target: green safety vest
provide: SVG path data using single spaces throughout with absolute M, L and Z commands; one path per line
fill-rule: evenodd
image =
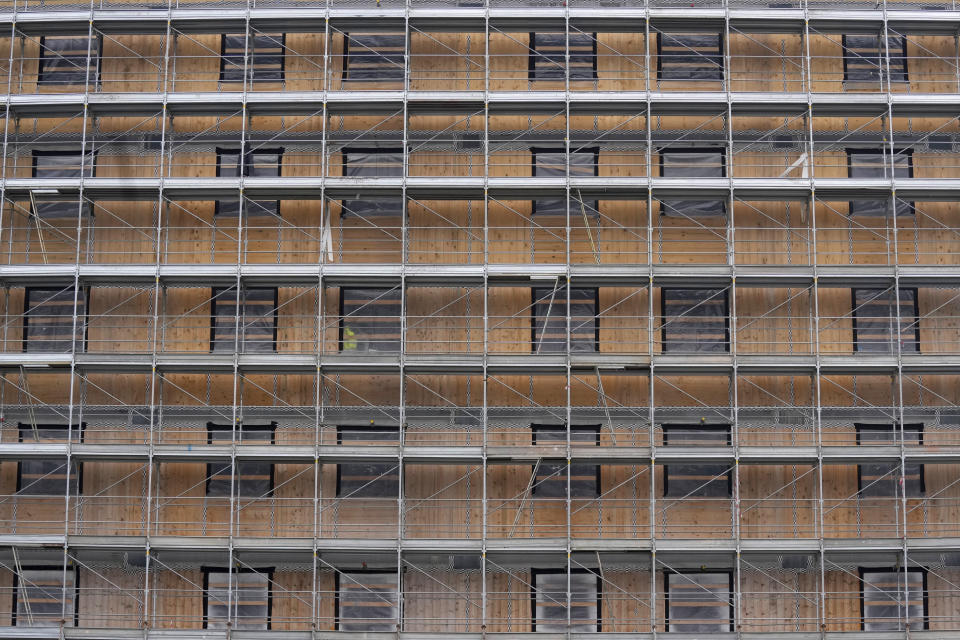
M 344 337 L 343 342 L 343 350 L 356 350 L 357 346 L 356 333 L 349 327 L 345 327 L 343 334 Z

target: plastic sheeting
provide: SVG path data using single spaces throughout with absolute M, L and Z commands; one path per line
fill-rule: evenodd
M 721 178 L 725 176 L 725 163 L 724 152 L 719 151 L 660 151 L 661 177 L 674 178 Z M 724 216 L 726 212 L 726 202 L 722 200 L 661 200 L 661 213 L 666 216 L 693 217 Z
M 844 80 L 850 82 L 878 82 L 885 76 L 884 71 L 887 67 L 887 52 L 880 35 L 844 35 L 842 41 L 844 69 Z M 906 82 L 908 78 L 905 39 L 901 36 L 887 36 L 889 51 L 889 82 Z
M 254 461 L 236 462 L 236 478 L 232 478 L 230 462 L 216 462 L 208 464 L 206 495 L 210 497 L 229 497 L 232 485 L 238 497 L 251 498 L 262 498 L 271 496 L 273 485 L 273 464 L 268 462 Z M 271 444 L 274 439 L 274 430 L 272 426 L 256 427 L 245 426 L 237 432 L 241 442 Z M 208 442 L 213 443 L 233 443 L 233 433 L 230 425 L 210 425 L 208 429 Z
M 399 494 L 399 466 L 393 462 L 382 463 L 374 462 L 351 462 L 338 465 L 337 496 L 348 498 L 397 498 Z M 374 428 L 356 427 L 340 427 L 338 431 L 338 440 L 343 445 L 395 445 L 400 442 L 399 428 L 379 426 Z
M 338 631 L 363 631 L 396 632 L 399 618 L 398 576 L 396 572 L 344 572 L 338 574 L 339 590 L 338 596 L 339 610 Z
M 536 353 L 555 352 L 564 352 L 567 348 L 567 288 L 561 287 L 555 290 L 551 288 L 534 288 L 533 325 L 533 340 L 532 351 Z M 591 352 L 597 349 L 597 329 L 596 304 L 597 290 L 590 288 L 570 288 L 569 292 L 570 336 L 570 352 Z
M 264 630 L 268 629 L 269 595 L 269 586 L 270 574 L 263 572 L 256 572 L 248 570 L 236 571 L 232 575 L 225 569 L 221 571 L 208 571 L 207 576 L 206 607 L 206 629 L 226 629 L 231 621 L 230 628 L 238 630 Z
M 345 36 L 343 81 L 356 82 L 391 82 L 402 83 L 405 75 L 405 34 L 360 34 L 352 33 Z
M 723 61 L 722 40 L 720 34 L 680 34 L 660 33 L 658 43 L 659 48 L 658 63 L 659 79 L 664 80 L 723 80 Z
M 687 497 L 704 497 L 725 498 L 730 496 L 730 478 L 728 465 L 724 463 L 720 464 L 667 464 L 664 469 L 664 496 L 680 498 Z M 726 425 L 663 425 L 663 445 L 689 447 L 703 446 L 708 447 L 724 447 L 730 444 L 730 427 Z
M 594 498 L 598 496 L 600 488 L 598 482 L 599 466 L 587 464 L 540 463 L 533 491 L 533 496 L 545 498 L 567 498 L 567 468 L 569 465 L 570 481 L 570 498 Z M 533 425 L 533 444 L 554 444 L 565 446 L 567 439 L 567 428 L 563 425 Z M 599 425 L 593 426 L 573 426 L 570 430 L 570 440 L 575 443 L 599 445 Z
M 916 316 L 916 290 L 902 287 L 899 292 L 899 312 L 896 306 L 897 293 L 892 289 L 877 289 L 855 288 L 853 294 L 854 346 L 856 352 L 889 353 L 896 353 L 898 349 L 905 353 L 915 353 L 919 351 L 919 327 Z
M 699 289 L 665 288 L 661 290 L 663 311 L 662 344 L 663 351 L 678 352 L 725 352 L 729 350 L 728 327 L 728 299 L 724 289 Z
M 903 631 L 907 629 L 906 619 L 908 615 L 910 619 L 909 628 L 913 630 L 923 630 L 926 611 L 924 592 L 924 573 L 920 570 L 910 570 L 905 573 L 901 570 L 893 571 L 864 571 L 862 575 L 863 619 L 863 631 Z
M 235 321 L 237 313 L 241 314 L 239 349 L 241 353 L 272 352 L 276 350 L 276 302 L 277 290 L 273 288 L 250 288 L 241 291 L 240 309 L 237 309 L 236 289 L 214 289 L 213 294 L 213 311 L 214 323 L 211 348 L 215 351 L 234 351 L 237 328 Z
M 24 344 L 25 351 L 32 353 L 66 353 L 72 350 L 75 337 L 77 351 L 82 352 L 85 346 L 83 326 L 86 313 L 86 294 L 84 290 L 76 296 L 78 321 L 75 328 L 73 319 L 75 290 L 71 287 L 63 290 L 35 289 L 27 289 L 25 309 Z
M 97 83 L 99 79 L 98 71 L 101 52 L 101 40 L 95 36 L 92 43 L 88 37 L 66 36 L 45 36 L 40 38 L 40 45 L 38 71 L 38 85 L 46 86 L 83 85 L 88 82 Z M 88 71 L 88 59 L 91 67 Z
M 667 573 L 667 605 L 668 631 L 673 632 L 698 633 L 727 633 L 732 631 L 732 611 L 731 574 L 727 572 L 714 573 Z
M 885 497 L 898 497 L 897 486 L 900 486 L 900 466 L 895 463 L 867 463 L 859 465 L 859 486 L 860 496 L 864 498 Z M 900 425 L 886 424 L 856 424 L 858 445 L 869 445 L 898 444 L 900 440 Z M 922 497 L 924 488 L 924 465 L 911 463 L 905 465 L 903 490 L 907 497 Z M 903 429 L 903 442 L 908 445 L 922 445 L 923 424 L 904 424 Z
M 564 80 L 566 76 L 566 59 L 567 37 L 565 33 L 535 33 L 531 35 L 529 73 L 529 80 Z M 597 78 L 596 52 L 596 34 L 569 33 L 569 80 L 591 80 Z
M 71 566 L 65 572 L 61 563 L 47 567 L 38 567 L 24 568 L 19 572 L 15 595 L 15 610 L 16 616 L 15 627 L 59 627 L 62 620 L 68 628 L 74 626 L 77 580 L 76 568 Z
M 880 151 L 870 151 L 848 150 L 849 168 L 849 178 L 890 178 L 890 170 L 891 156 Z M 849 209 L 850 215 L 873 216 L 889 216 L 895 207 L 896 216 L 905 216 L 912 215 L 914 210 L 913 203 L 897 200 L 895 204 L 888 198 L 880 200 L 858 200 L 850 201 Z M 893 178 L 912 178 L 912 154 L 899 152 L 892 157 L 893 171 Z
M 220 59 L 220 81 L 225 82 L 243 82 L 245 68 L 248 81 L 255 82 L 276 82 L 284 80 L 284 34 L 258 34 L 250 36 L 248 46 L 244 34 L 223 36 L 223 54 Z M 249 54 L 249 63 L 245 65 L 245 59 Z
M 555 572 L 535 571 L 533 577 L 535 590 L 535 631 L 540 632 L 564 633 L 569 632 L 598 632 L 599 598 L 599 577 L 592 572 L 572 570 L 569 576 L 569 589 L 570 593 L 569 608 L 567 599 L 568 583 L 567 571 Z M 568 624 L 568 609 L 570 623 Z
M 351 350 L 365 352 L 396 352 L 400 350 L 401 304 L 401 293 L 399 289 L 365 288 L 342 288 L 341 349 L 345 351 Z
M 543 150 L 534 148 L 532 152 L 533 158 L 533 177 L 567 177 L 567 155 L 564 150 Z M 569 152 L 570 177 L 587 177 L 597 175 L 599 148 L 590 148 Z M 535 200 L 533 204 L 533 215 L 567 215 L 567 203 L 561 198 Z M 584 212 L 591 217 L 599 216 L 599 202 L 595 200 L 586 200 L 582 202 L 575 198 L 570 198 L 569 209 L 571 217 L 581 217 Z

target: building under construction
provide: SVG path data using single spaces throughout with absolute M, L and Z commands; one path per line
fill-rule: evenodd
M 33 640 L 436 638 L 609 635 L 636 638 L 956 638 L 960 622 L 960 6 L 943 0 L 342 0 L 92 0 L 1 0 L 0 5 L 0 201 L 0 639 Z

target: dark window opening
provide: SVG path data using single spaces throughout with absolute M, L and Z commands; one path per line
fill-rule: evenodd
M 564 80 L 566 76 L 566 59 L 567 33 L 531 33 L 528 76 L 530 80 Z M 592 80 L 597 78 L 597 42 L 595 33 L 569 33 L 569 77 L 570 81 L 583 80 Z
M 659 152 L 660 169 L 661 177 L 670 178 L 722 178 L 726 176 L 725 150 L 721 149 L 691 149 L 669 150 L 664 149 Z M 660 199 L 661 215 L 672 217 L 697 217 L 726 216 L 726 200 L 708 199 Z
M 230 461 L 207 463 L 206 496 L 211 497 L 230 497 L 232 484 L 235 496 L 252 499 L 271 497 L 274 486 L 274 466 L 271 462 L 257 461 L 236 461 L 236 474 L 232 473 Z M 208 444 L 233 444 L 235 436 L 237 444 L 273 444 L 276 425 L 243 425 L 234 430 L 228 425 L 208 423 L 207 428 Z
M 244 34 L 225 34 L 222 38 L 222 53 L 220 59 L 220 81 L 225 82 L 243 82 L 245 72 L 248 82 L 279 82 L 284 80 L 285 48 L 285 34 L 251 34 L 248 42 Z
M 535 497 L 550 498 L 567 498 L 567 469 L 569 465 L 571 498 L 595 498 L 600 495 L 601 477 L 601 469 L 600 465 L 584 464 L 571 464 L 541 461 L 537 466 L 532 493 Z M 563 425 L 553 425 L 533 424 L 532 429 L 532 445 L 554 444 L 565 446 L 567 439 L 567 428 Z M 599 446 L 600 425 L 578 426 L 570 426 L 570 440 L 574 447 L 582 444 Z
M 860 569 L 862 606 L 862 631 L 891 631 L 920 630 L 928 628 L 927 609 L 927 575 L 925 569 L 913 568 L 906 571 L 900 568 L 892 569 Z
M 25 306 L 23 324 L 23 351 L 31 353 L 68 353 L 72 351 L 83 352 L 85 348 L 88 290 L 84 289 L 75 295 L 74 287 L 58 290 L 30 288 L 25 289 Z M 74 305 L 76 301 L 76 323 L 74 323 Z
M 887 47 L 884 48 L 884 37 L 877 35 L 842 35 L 842 41 L 844 82 L 879 82 L 885 74 L 884 70 L 887 66 L 887 48 L 889 52 L 889 82 L 908 82 L 906 38 L 899 36 L 887 36 Z
M 661 288 L 662 323 L 662 351 L 667 352 L 689 353 L 694 352 L 720 353 L 729 351 L 729 316 L 728 293 L 726 289 L 705 289 Z
M 68 472 L 67 458 L 60 459 L 37 459 L 21 460 L 18 464 L 18 471 L 16 489 L 17 495 L 34 496 L 63 496 L 65 488 L 70 495 L 80 495 L 82 463 L 71 458 Z M 84 424 L 75 425 L 70 430 L 66 425 L 48 424 L 32 425 L 19 422 L 18 427 L 19 441 L 49 444 L 73 442 L 78 443 L 83 441 Z
M 343 176 L 355 178 L 376 177 L 402 177 L 404 171 L 403 148 L 344 148 L 342 152 Z M 352 199 L 341 201 L 341 218 L 356 217 L 361 218 L 402 216 L 404 208 L 402 199 L 398 197 L 381 197 L 377 198 Z
M 204 628 L 213 629 L 254 630 L 269 630 L 271 613 L 271 583 L 274 569 L 234 569 L 232 573 L 224 568 L 204 568 Z
M 727 463 L 699 463 L 697 464 L 676 464 L 664 465 L 663 474 L 664 496 L 680 498 L 689 497 L 726 498 L 732 496 L 732 474 Z M 731 443 L 731 429 L 729 425 L 666 425 L 662 425 L 664 446 L 693 447 L 729 447 Z
M 93 84 L 99 84 L 102 43 L 101 37 L 95 36 L 92 42 L 90 38 L 85 36 L 41 36 L 39 44 L 38 86 L 63 86 Z
M 239 302 L 236 287 L 212 289 L 212 308 L 211 351 L 232 351 L 236 350 L 240 353 L 263 353 L 277 351 L 278 292 L 277 288 L 245 288 L 240 291 Z
M 913 177 L 912 150 L 894 150 L 892 157 L 889 151 L 874 150 L 848 149 L 848 178 L 891 178 L 900 179 Z M 893 212 L 897 216 L 906 216 L 913 215 L 915 208 L 914 203 L 898 199 L 894 202 L 890 197 L 878 200 L 850 200 L 849 205 L 849 215 L 866 216 L 888 216 Z
M 657 41 L 657 72 L 659 80 L 722 80 L 724 72 L 723 40 L 721 34 L 673 34 L 660 32 Z
M 266 149 L 262 148 L 251 149 L 249 145 L 242 157 L 239 149 L 216 149 L 217 159 L 216 176 L 221 177 L 281 177 L 283 148 Z M 242 204 L 246 204 L 244 212 L 247 216 L 278 216 L 280 211 L 280 202 L 276 200 L 218 200 L 215 204 L 215 215 L 225 217 L 236 217 L 240 215 Z
M 898 349 L 903 353 L 916 353 L 920 352 L 919 315 L 917 288 L 899 288 L 899 310 L 897 304 L 898 293 L 893 288 L 877 289 L 855 288 L 852 292 L 853 315 L 854 351 L 864 353 L 897 353 Z
M 405 75 L 405 37 L 404 33 L 394 34 L 383 33 L 375 34 L 363 34 L 353 33 L 344 35 L 344 57 L 343 80 L 354 82 L 393 82 L 402 83 Z
M 76 604 L 78 583 L 76 566 L 68 565 L 65 572 L 62 563 L 42 566 L 21 566 L 19 573 L 14 573 L 14 593 L 13 626 L 22 627 L 59 627 L 62 621 L 68 627 L 76 626 L 77 620 Z
M 560 286 L 556 288 L 532 288 L 533 303 L 532 348 L 533 353 L 546 353 L 565 352 L 567 348 L 567 314 L 569 301 L 570 345 L 570 352 L 594 352 L 598 350 L 599 335 L 598 300 L 598 290 L 594 288 L 570 288 Z
M 398 462 L 355 462 L 339 464 L 337 470 L 337 485 L 336 492 L 338 497 L 363 498 L 398 498 L 400 480 Z M 379 445 L 384 446 L 400 444 L 399 427 L 382 426 L 376 427 L 362 427 L 340 426 L 338 430 L 338 444 L 349 445 Z
M 574 632 L 601 632 L 601 601 L 602 593 L 599 575 L 587 569 L 570 569 L 569 574 L 569 604 L 567 599 L 568 587 L 568 572 L 564 569 L 532 569 L 532 587 L 531 595 L 534 612 L 532 631 L 557 633 Z
M 340 343 L 341 351 L 380 352 L 399 352 L 401 345 L 401 292 L 398 287 L 388 289 L 382 288 L 341 288 L 341 306 Z
M 75 150 L 35 150 L 32 154 L 32 177 L 45 179 L 91 177 L 95 176 L 96 154 L 92 152 L 83 153 L 78 149 Z M 77 215 L 86 216 L 92 215 L 92 209 L 89 202 L 76 199 L 62 199 L 58 196 L 53 200 L 42 194 L 34 194 L 31 205 L 32 213 L 42 219 L 72 218 L 75 220 Z
M 666 589 L 667 631 L 672 632 L 699 633 L 726 633 L 734 631 L 733 582 L 732 572 L 725 571 L 703 572 L 694 572 L 670 572 L 666 574 Z
M 572 149 L 568 155 L 564 149 L 532 148 L 532 177 L 566 177 L 569 163 L 569 174 L 570 178 L 599 176 L 599 147 Z M 597 200 L 585 199 L 574 191 L 567 202 L 562 198 L 537 199 L 533 201 L 532 212 L 533 216 L 566 216 L 568 211 L 571 217 L 580 218 L 584 215 L 592 217 L 599 217 L 599 204 Z
M 858 465 L 858 494 L 864 498 L 889 498 L 898 496 L 897 487 L 902 486 L 904 494 L 907 498 L 922 497 L 925 492 L 925 470 L 923 464 L 907 463 L 904 468 L 904 483 L 901 485 L 900 465 L 896 463 L 868 463 Z M 872 424 L 856 423 L 857 445 L 869 445 L 900 444 L 900 425 L 888 424 Z M 910 445 L 923 445 L 923 423 L 903 424 L 903 443 Z
M 399 579 L 396 570 L 386 571 L 343 571 L 336 574 L 337 607 L 336 605 L 337 631 L 348 631 L 396 632 L 399 621 Z

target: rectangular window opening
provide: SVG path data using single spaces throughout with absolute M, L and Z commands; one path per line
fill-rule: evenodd
M 217 177 L 281 177 L 283 148 L 253 148 L 248 145 L 246 151 L 241 155 L 240 149 L 216 148 L 217 159 L 216 172 Z M 215 204 L 215 215 L 219 217 L 238 217 L 242 212 L 249 216 L 280 216 L 280 202 L 276 200 L 237 200 L 217 200 Z
M 230 461 L 207 463 L 206 497 L 230 497 L 232 484 L 236 497 L 258 499 L 272 496 L 274 485 L 274 464 L 263 461 L 236 461 L 236 476 L 231 471 Z M 207 423 L 207 444 L 233 444 L 235 436 L 237 444 L 258 444 L 269 445 L 275 442 L 275 424 L 263 425 L 240 425 L 235 432 L 230 425 Z
M 386 462 L 355 462 L 339 464 L 337 470 L 337 496 L 355 498 L 398 498 L 400 480 L 398 462 L 392 461 Z M 376 445 L 387 446 L 399 444 L 400 438 L 399 427 L 391 426 L 340 426 L 338 430 L 338 444 L 353 446 L 362 445 Z
M 400 351 L 401 341 L 401 289 L 395 288 L 341 288 L 341 308 L 340 339 L 341 351 L 370 352 L 386 352 L 391 353 Z
M 100 79 L 100 64 L 102 52 L 102 39 L 98 36 L 94 36 L 92 41 L 88 36 L 41 36 L 39 41 L 38 86 L 64 86 L 92 84 L 97 85 Z
M 726 177 L 725 149 L 705 148 L 703 149 L 662 149 L 659 153 L 660 175 L 666 178 L 721 178 Z M 660 199 L 661 215 L 668 217 L 686 217 L 695 218 L 721 216 L 726 216 L 727 202 L 721 199 Z
M 248 43 L 244 34 L 225 34 L 222 38 L 222 52 L 220 58 L 220 82 L 243 82 L 245 71 L 248 82 L 280 82 L 284 81 L 285 45 L 285 34 L 262 34 L 251 34 Z
M 568 157 L 570 177 L 586 177 L 599 175 L 599 147 L 582 148 L 572 149 L 568 155 L 564 149 L 532 148 L 532 177 L 567 177 Z M 585 198 L 575 190 L 571 190 L 569 203 L 562 198 L 533 199 L 532 216 L 567 216 L 569 206 L 570 218 L 581 219 L 584 214 L 591 217 L 599 217 L 599 201 L 593 199 Z
M 350 33 L 344 35 L 344 57 L 343 82 L 386 82 L 402 84 L 405 76 L 405 55 L 406 39 L 403 33 Z
M 534 612 L 532 630 L 536 632 L 561 633 L 570 632 L 601 632 L 601 620 L 600 616 L 602 592 L 599 576 L 592 571 L 585 569 L 570 569 L 569 574 L 569 604 L 567 599 L 568 585 L 568 573 L 566 569 L 532 569 L 532 590 L 531 595 Z
M 19 575 L 14 575 L 14 602 L 13 625 L 19 627 L 60 627 L 61 621 L 68 627 L 76 627 L 77 568 L 69 564 L 65 572 L 62 563 L 42 566 L 22 566 Z
M 663 474 L 664 497 L 688 498 L 729 498 L 732 494 L 732 474 L 727 463 L 699 463 L 695 464 L 676 464 L 664 465 Z M 691 447 L 729 447 L 731 443 L 731 429 L 729 425 L 706 425 L 662 424 L 664 446 Z
M 56 290 L 50 289 L 26 288 L 25 293 L 23 327 L 23 351 L 30 353 L 68 353 L 75 349 L 77 353 L 85 351 L 86 325 L 86 315 L 89 290 L 83 289 L 76 296 L 73 286 Z M 76 324 L 74 320 L 74 305 L 76 301 Z
M 726 633 L 734 631 L 733 582 L 733 573 L 728 571 L 696 572 L 666 572 L 666 592 L 667 630 L 671 632 L 694 633 Z
M 912 150 L 908 149 L 894 150 L 893 155 L 887 150 L 847 149 L 849 178 L 880 179 L 902 179 L 914 177 L 912 156 Z M 854 216 L 890 216 L 891 212 L 898 216 L 909 216 L 915 214 L 915 203 L 897 199 L 886 198 L 875 200 L 849 200 L 849 215 Z
M 80 149 L 62 149 L 60 150 L 33 150 L 32 155 L 32 177 L 44 179 L 95 177 L 96 153 L 92 152 L 83 153 Z M 92 216 L 92 208 L 88 200 L 51 198 L 42 194 L 35 194 L 31 201 L 31 212 L 43 220 L 71 218 L 75 221 L 77 215 Z
M 687 353 L 701 352 L 710 353 L 729 352 L 729 314 L 728 293 L 726 289 L 661 288 L 662 323 L 662 350 L 666 352 Z
M 533 496 L 543 498 L 567 498 L 567 464 L 563 462 L 541 462 L 536 467 L 537 472 L 532 491 Z M 601 469 L 600 465 L 578 463 L 569 465 L 571 498 L 595 498 L 600 495 L 601 479 Z M 567 430 L 565 425 L 532 424 L 532 445 L 553 444 L 565 446 L 567 439 Z M 591 445 L 599 446 L 600 425 L 575 425 L 570 427 L 570 440 L 573 446 Z
M 561 286 L 556 288 L 532 288 L 533 301 L 532 349 L 533 353 L 548 353 L 565 352 L 567 348 L 567 316 L 569 295 L 570 333 L 570 352 L 594 352 L 598 350 L 599 335 L 598 298 L 598 290 L 594 288 L 569 288 Z
M 71 459 L 68 473 L 67 458 L 60 459 L 32 459 L 19 461 L 16 490 L 17 495 L 34 496 L 63 496 L 66 488 L 71 496 L 81 495 L 81 484 L 82 462 Z M 67 425 L 51 424 L 34 424 L 18 423 L 19 442 L 41 442 L 47 444 L 74 442 L 79 443 L 83 441 L 84 424 L 74 425 L 72 429 L 68 429 Z
M 337 630 L 342 631 L 397 632 L 399 621 L 399 580 L 396 570 L 385 571 L 345 571 L 336 573 L 337 589 Z
M 858 465 L 858 494 L 863 498 L 891 498 L 898 497 L 897 487 L 900 486 L 900 465 L 896 463 L 867 463 Z M 891 424 L 876 424 L 856 423 L 857 445 L 872 445 L 899 444 L 901 435 L 899 425 Z M 925 490 L 925 470 L 923 464 L 910 463 L 905 465 L 903 490 L 906 497 L 911 498 L 923 497 Z M 903 443 L 909 445 L 922 445 L 924 424 L 920 423 L 903 424 Z
M 898 353 L 920 353 L 919 313 L 917 288 L 899 288 L 899 310 L 897 306 L 897 293 L 894 289 L 852 288 L 854 352 L 863 353 Z
M 567 33 L 539 33 L 535 32 L 530 34 L 530 47 L 528 71 L 529 80 L 566 80 L 566 61 Z M 574 81 L 592 80 L 597 78 L 597 44 L 596 33 L 569 33 L 569 80 Z
M 887 55 L 889 52 L 889 82 L 903 83 L 908 81 L 906 39 L 902 36 L 886 36 L 886 48 L 883 35 L 842 35 L 843 66 L 844 82 L 879 83 L 885 75 L 884 71 L 887 67 Z
M 239 305 L 236 287 L 211 289 L 212 305 L 211 350 L 233 352 L 236 348 L 239 353 L 264 353 L 275 352 L 277 344 L 278 288 L 245 288 L 241 290 Z
M 928 628 L 927 609 L 927 576 L 925 570 L 911 568 L 905 572 L 901 569 L 866 569 L 860 568 L 862 608 L 863 614 L 862 631 L 891 631 L 920 630 Z
M 402 177 L 404 170 L 404 153 L 402 147 L 384 147 L 380 148 L 344 148 L 341 153 L 343 166 L 342 171 L 344 177 L 356 178 L 375 177 Z M 404 209 L 403 200 L 399 197 L 369 197 L 360 199 L 341 200 L 341 218 L 368 218 L 402 216 Z
M 723 39 L 721 34 L 684 34 L 659 32 L 657 40 L 657 72 L 659 80 L 689 80 L 698 81 L 723 79 L 724 71 Z
M 205 602 L 204 629 L 269 630 L 271 613 L 271 583 L 274 569 L 235 569 L 232 573 L 224 568 L 204 568 L 204 598 Z

